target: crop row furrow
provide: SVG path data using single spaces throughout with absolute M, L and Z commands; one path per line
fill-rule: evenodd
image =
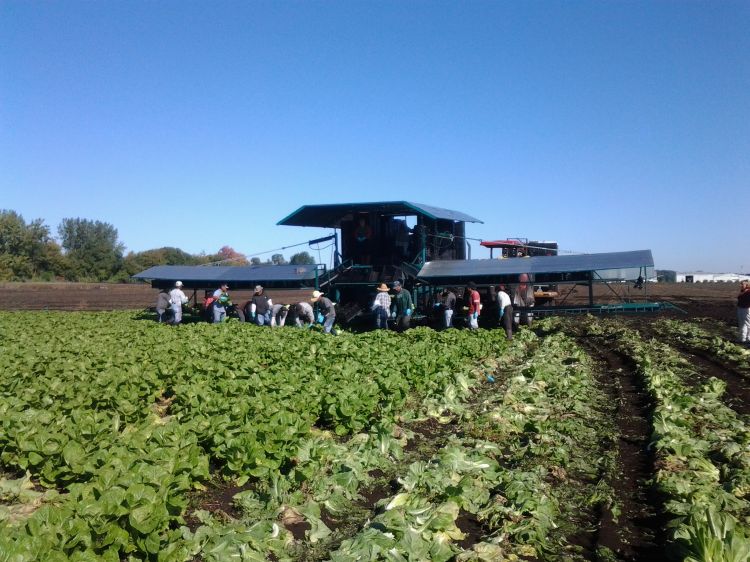
M 726 385 L 714 377 L 696 385 L 692 368 L 672 347 L 656 341 L 643 341 L 637 332 L 613 322 L 589 322 L 587 333 L 606 337 L 609 345 L 632 361 L 654 403 L 652 443 L 656 451 L 655 487 L 664 498 L 670 537 L 682 554 L 691 560 L 732 561 L 746 560 L 750 554 L 750 430 L 741 416 L 720 401 Z

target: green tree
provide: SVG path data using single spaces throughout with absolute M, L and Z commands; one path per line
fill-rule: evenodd
M 271 262 L 276 265 L 283 265 L 287 263 L 283 255 L 284 254 L 273 254 L 271 257 Z
M 101 281 L 110 279 L 120 270 L 123 259 L 124 245 L 118 241 L 117 229 L 113 225 L 104 222 L 78 218 L 64 218 L 58 228 L 58 232 L 65 255 L 70 263 L 72 277 L 79 279 L 90 279 Z
M 45 225 L 42 219 L 36 219 L 27 224 L 21 215 L 11 210 L 0 210 L 0 279 L 21 281 L 36 278 L 49 279 L 64 272 L 65 264 L 58 245 L 51 239 L 49 227 Z
M 127 281 L 129 277 L 154 266 L 161 265 L 196 265 L 201 263 L 201 257 L 192 255 L 178 248 L 170 247 L 163 247 L 139 252 L 130 252 L 124 257 L 120 276 L 123 281 Z
M 315 258 L 305 251 L 294 254 L 290 259 L 290 264 L 295 265 L 312 265 L 316 263 Z

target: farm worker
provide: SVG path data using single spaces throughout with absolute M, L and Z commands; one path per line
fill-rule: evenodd
M 535 303 L 533 287 L 529 282 L 529 274 L 519 274 L 519 283 L 514 293 L 513 300 L 514 307 L 527 308 L 532 308 Z M 533 318 L 533 313 L 527 311 L 521 312 L 515 312 L 514 319 L 516 323 L 530 326 Z
M 157 322 L 161 323 L 165 321 L 164 314 L 165 316 L 166 311 L 171 305 L 169 292 L 165 289 L 161 289 L 157 296 L 156 308 L 157 316 Z
M 330 333 L 335 322 L 336 316 L 334 305 L 332 301 L 323 295 L 325 294 L 317 290 L 314 291 L 310 300 L 318 305 L 318 312 L 317 319 L 319 323 L 323 324 L 324 332 L 326 333 Z
M 409 261 L 409 252 L 408 252 L 410 241 L 410 235 L 411 231 L 406 222 L 406 220 L 396 219 L 395 222 L 395 247 L 397 250 L 397 259 L 400 261 Z
M 360 215 L 358 219 L 358 223 L 354 230 L 355 255 L 361 264 L 370 264 L 370 241 L 372 237 L 372 230 L 367 223 L 366 215 Z
M 410 327 L 410 321 L 414 306 L 410 293 L 407 289 L 403 288 L 400 281 L 394 281 L 392 285 L 395 295 L 392 299 L 391 315 L 395 318 L 396 328 L 397 331 L 404 331 Z
M 737 311 L 739 334 L 739 341 L 746 345 L 750 344 L 750 281 L 746 280 L 743 280 L 740 285 L 740 292 L 737 298 Z
M 453 327 L 452 319 L 456 305 L 456 294 L 449 288 L 445 288 L 442 293 L 442 300 L 441 304 L 443 311 L 444 328 L 449 328 Z
M 259 285 L 256 285 L 253 298 L 251 300 L 251 305 L 250 309 L 251 315 L 251 319 L 255 321 L 260 326 L 271 324 L 271 313 L 273 305 L 272 299 L 265 295 L 263 287 Z
M 300 302 L 295 305 L 295 323 L 298 328 L 307 325 L 311 327 L 314 323 L 314 314 L 312 305 L 307 302 Z
M 377 289 L 377 293 L 374 300 L 372 307 L 375 317 L 375 325 L 376 329 L 387 329 L 387 324 L 389 313 L 391 306 L 391 298 L 388 293 L 389 289 L 385 283 L 381 283 Z
M 481 298 L 479 293 L 476 289 L 476 284 L 473 282 L 469 282 L 466 287 L 466 297 L 468 301 L 468 318 L 467 316 L 468 324 L 470 329 L 478 329 L 478 320 L 481 309 Z
M 213 317 L 214 323 L 218 323 L 223 322 L 226 318 L 226 306 L 232 305 L 228 292 L 229 287 L 227 283 L 222 283 L 219 288 L 213 294 L 214 303 L 213 310 Z
M 182 306 L 188 302 L 188 299 L 182 290 L 183 284 L 181 281 L 176 281 L 174 288 L 169 292 L 170 298 L 171 308 L 174 316 L 173 321 L 174 325 L 180 324 L 182 319 Z
M 283 327 L 285 323 L 289 310 L 290 306 L 281 304 L 274 304 L 271 309 L 271 327 L 277 327 L 275 326 Z
M 513 318 L 514 316 L 512 303 L 509 295 L 505 289 L 505 285 L 500 284 L 498 287 L 497 295 L 498 305 L 498 323 L 503 326 L 508 340 L 512 339 L 512 334 Z

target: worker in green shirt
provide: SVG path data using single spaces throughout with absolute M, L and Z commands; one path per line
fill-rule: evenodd
M 412 313 L 414 308 L 412 299 L 408 290 L 402 287 L 401 281 L 394 281 L 392 287 L 396 295 L 392 297 L 391 314 L 392 318 L 395 318 L 395 329 L 400 332 L 409 328 Z

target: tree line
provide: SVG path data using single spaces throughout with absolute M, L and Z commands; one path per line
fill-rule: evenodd
M 28 222 L 18 213 L 12 210 L 0 210 L 0 281 L 51 281 L 56 280 L 102 282 L 130 282 L 132 275 L 156 265 L 205 265 L 219 262 L 223 265 L 298 264 L 312 264 L 316 261 L 307 251 L 292 255 L 288 263 L 282 254 L 274 254 L 265 261 L 258 257 L 249 258 L 226 245 L 213 254 L 191 254 L 178 248 L 164 247 L 137 252 L 125 252 L 125 246 L 118 238 L 118 231 L 113 225 L 102 221 L 79 218 L 64 218 L 58 226 L 56 239 L 42 218 Z

